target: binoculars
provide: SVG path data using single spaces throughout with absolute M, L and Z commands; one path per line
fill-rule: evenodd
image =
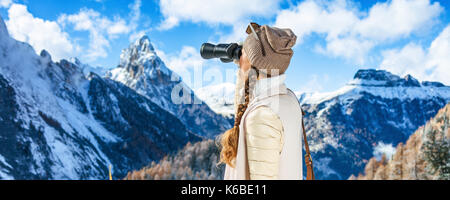
M 203 59 L 212 59 L 219 58 L 222 62 L 227 63 L 233 62 L 235 60 L 239 60 L 242 54 L 242 46 L 237 44 L 237 43 L 224 44 L 220 44 L 216 45 L 208 43 L 204 43 L 200 49 L 200 53 Z

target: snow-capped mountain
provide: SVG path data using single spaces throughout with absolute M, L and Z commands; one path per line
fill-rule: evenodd
M 305 124 L 316 169 L 316 176 L 320 179 L 347 179 L 350 175 L 362 172 L 369 159 L 374 156 L 375 147 L 388 143 L 394 146 L 401 142 L 405 142 L 418 127 L 423 125 L 450 101 L 450 87 L 437 82 L 420 82 L 409 75 L 403 78 L 382 70 L 360 70 L 348 84 L 335 92 L 320 94 L 300 94 L 300 100 L 306 113 Z
M 214 111 L 224 116 L 228 119 L 233 120 L 235 112 L 234 104 L 235 88 L 235 84 L 231 83 L 224 83 L 216 85 L 208 86 L 195 90 L 196 95 L 201 99 Z
M 423 125 L 450 101 L 450 87 L 437 82 L 420 82 L 410 76 L 403 78 L 381 70 L 360 70 L 348 84 L 335 92 L 328 93 L 304 94 L 299 94 L 302 106 L 306 113 L 305 122 L 306 128 L 315 168 L 316 179 L 347 179 L 353 174 L 357 174 L 364 171 L 364 167 L 372 157 L 390 150 L 401 142 L 405 142 L 418 127 Z M 131 174 L 128 178 L 135 179 L 134 175 L 143 174 L 149 175 L 148 179 L 154 179 L 151 169 L 163 166 L 179 166 L 175 156 L 173 159 L 163 160 L 158 164 L 153 165 Z M 175 174 L 167 174 L 158 178 L 177 179 L 183 178 L 183 172 Z M 200 172 L 198 165 L 186 163 L 187 171 Z M 209 152 L 196 151 L 189 156 L 195 158 Z M 216 174 L 211 177 L 207 174 L 202 176 L 221 180 L 224 174 Z M 224 93 L 218 92 L 218 99 L 222 98 Z M 175 167 L 165 171 L 180 171 Z M 205 94 L 209 91 L 214 96 L 213 90 L 205 90 Z M 218 163 L 206 163 L 202 165 L 214 165 Z M 214 97 L 206 95 L 207 99 L 214 99 Z M 197 143 L 192 146 L 199 146 L 203 143 Z M 218 148 L 214 145 L 210 145 L 212 149 Z
M 83 73 L 81 65 L 64 60 L 53 62 L 49 53 L 44 50 L 38 56 L 30 45 L 15 40 L 10 37 L 3 21 L 0 16 L 0 179 L 108 179 L 108 166 L 112 165 L 113 178 L 123 178 L 127 172 L 145 165 L 183 147 L 186 143 L 198 141 L 202 138 L 188 129 L 178 118 L 150 100 L 124 85 L 109 79 L 105 79 L 93 73 L 86 77 Z
M 209 108 L 209 106 L 199 99 L 189 87 L 181 80 L 180 76 L 168 69 L 164 63 L 157 55 L 153 46 L 147 36 L 143 36 L 128 48 L 122 51 L 121 58 L 119 66 L 107 73 L 106 78 L 119 82 L 133 89 L 138 93 L 149 98 L 149 99 L 179 118 L 186 126 L 191 131 L 200 135 L 211 138 L 218 135 L 231 128 L 231 124 L 226 119 Z

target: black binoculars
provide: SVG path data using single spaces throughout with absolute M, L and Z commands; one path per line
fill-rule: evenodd
M 201 48 L 200 51 L 201 56 L 205 59 L 210 59 L 219 58 L 222 62 L 227 63 L 233 62 L 235 60 L 239 60 L 242 54 L 242 46 L 237 44 L 237 43 L 224 44 L 220 44 L 216 45 L 208 43 L 204 43 Z

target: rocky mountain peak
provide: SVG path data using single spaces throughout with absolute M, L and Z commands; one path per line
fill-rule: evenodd
M 96 179 L 103 179 L 108 176 L 107 169 L 111 165 L 113 179 L 123 178 L 128 171 L 140 168 L 151 161 L 160 160 L 163 156 L 183 147 L 188 142 L 197 142 L 202 138 L 191 131 L 178 119 L 178 115 L 173 115 L 134 90 L 121 84 L 91 72 L 87 80 L 80 71 L 84 65 L 77 59 L 56 61 L 50 61 L 50 54 L 44 50 L 38 56 L 30 45 L 5 36 L 6 28 L 0 18 L 0 145 L 0 179 L 55 179 L 59 180 Z M 142 50 L 146 51 L 152 49 L 142 41 Z M 20 147 L 19 152 L 16 147 Z
M 383 81 L 395 81 L 399 79 L 400 79 L 400 77 L 393 74 L 384 70 L 368 69 L 363 69 L 361 70 L 360 70 L 355 74 L 354 79 L 368 80 Z
M 404 80 L 405 85 L 410 86 L 420 87 L 421 85 L 419 81 L 410 75 L 408 74 L 409 75 L 405 76 Z
M 51 61 L 52 61 L 51 55 L 50 54 L 47 50 L 43 49 L 40 54 L 41 57 L 46 60 L 50 62 Z
M 418 87 L 425 86 L 444 87 L 443 83 L 435 82 L 423 82 L 422 84 L 415 78 L 409 74 L 402 78 L 389 72 L 384 70 L 368 69 L 364 69 L 358 71 L 355 75 L 353 80 L 348 84 L 351 85 L 367 86 L 388 87 L 396 87 L 400 86 L 405 87 Z
M 189 130 L 202 136 L 213 137 L 223 132 L 231 127 L 230 123 L 222 116 L 216 113 L 207 105 L 200 101 L 192 89 L 184 83 L 180 76 L 170 70 L 162 60 L 157 55 L 154 48 L 151 44 L 150 40 L 147 36 L 143 36 L 122 52 L 120 65 L 106 73 L 105 78 L 119 82 L 136 91 L 169 112 L 179 117 Z M 190 102 L 175 102 L 172 94 L 176 94 L 177 91 L 186 94 L 186 99 L 190 99 Z
M 69 61 L 79 66 L 83 65 L 83 63 L 76 57 L 72 57 L 68 59 L 70 60 Z
M 155 50 L 152 44 L 151 43 L 150 38 L 146 35 L 145 35 L 140 38 L 141 39 L 136 40 L 135 44 L 134 45 L 138 51 L 143 52 L 154 52 Z
M 158 77 L 161 73 L 169 76 L 171 73 L 157 55 L 153 46 L 150 41 L 149 36 L 143 36 L 132 44 L 126 49 L 123 50 L 120 59 L 120 63 L 119 68 L 123 68 L 129 74 L 130 74 L 132 79 L 137 79 L 140 77 L 149 75 L 152 77 Z
M 121 59 L 121 63 L 120 61 L 121 66 L 125 66 L 130 63 L 134 63 L 138 62 L 141 63 L 144 61 L 153 60 L 157 56 L 154 48 L 148 36 L 144 36 L 137 40 L 126 49 L 122 50 L 122 53 L 120 57 Z

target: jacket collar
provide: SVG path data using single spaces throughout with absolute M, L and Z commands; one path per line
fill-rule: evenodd
M 261 79 L 256 81 L 255 87 L 252 94 L 253 100 L 251 101 L 256 101 L 269 97 L 277 95 L 286 94 L 287 94 L 287 88 L 285 84 L 286 77 L 285 73 L 281 75 L 269 78 Z

